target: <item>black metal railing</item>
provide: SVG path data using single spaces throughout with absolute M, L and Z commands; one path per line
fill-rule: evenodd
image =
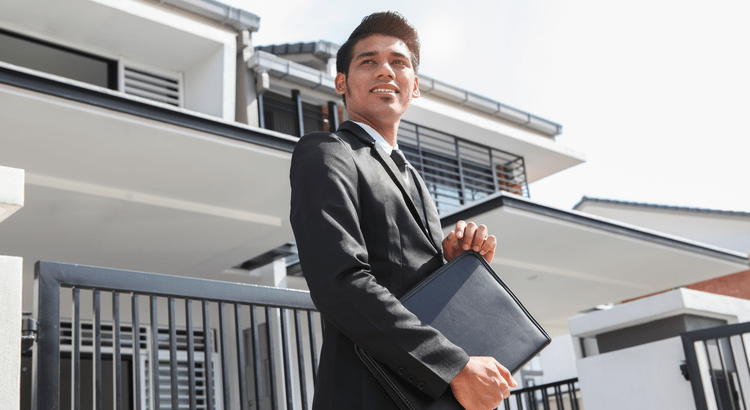
M 22 403 L 22 409 L 155 409 L 310 409 L 314 388 L 323 323 L 307 292 L 242 284 L 39 261 L 36 266 L 35 316 L 39 321 L 37 341 L 32 353 L 31 403 Z M 560 382 L 514 390 L 501 407 L 507 410 L 580 410 L 577 378 Z
M 525 197 L 529 195 L 525 165 L 523 157 L 468 141 L 439 131 L 405 121 L 401 121 L 398 133 L 398 144 L 411 164 L 419 171 L 429 190 L 438 210 L 441 214 L 485 197 L 499 191 L 504 191 Z
M 310 408 L 315 381 L 322 324 L 307 292 L 232 283 L 39 261 L 36 266 L 35 316 L 40 320 L 38 338 L 33 351 L 31 408 L 40 410 L 75 409 L 233 409 Z
M 513 390 L 509 398 L 503 401 L 499 409 L 512 410 L 578 410 L 582 409 L 580 394 L 580 390 L 577 377 L 552 383 Z
M 748 347 L 750 347 L 750 322 L 742 323 L 687 332 L 681 335 L 686 359 L 685 367 L 686 375 L 690 380 L 697 410 L 706 410 L 710 408 L 715 408 L 719 410 L 745 410 L 750 409 L 750 357 L 748 357 Z

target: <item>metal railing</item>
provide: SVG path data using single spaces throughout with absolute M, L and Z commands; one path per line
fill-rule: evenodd
M 461 206 L 483 198 L 498 191 L 504 191 L 529 198 L 529 193 L 525 165 L 523 157 L 468 141 L 439 131 L 405 121 L 401 121 L 398 133 L 399 147 L 413 166 L 419 171 L 433 198 L 439 213 L 444 213 Z
M 33 351 L 31 408 L 41 410 L 53 410 L 69 408 L 114 409 L 230 409 L 310 408 L 315 381 L 322 324 L 307 292 L 189 278 L 39 261 L 36 266 L 35 317 L 39 319 L 38 339 Z M 82 366 L 82 359 L 90 361 L 92 367 Z M 62 374 L 60 369 L 69 367 L 70 374 Z M 71 312 L 65 318 L 60 312 Z
M 34 316 L 39 320 L 37 341 L 33 348 L 31 408 L 39 410 L 78 409 L 201 409 L 212 410 L 235 409 L 310 409 L 314 388 L 323 324 L 307 292 L 242 284 L 50 262 L 37 262 Z M 515 390 L 501 407 L 507 410 L 551 409 L 580 410 L 577 378 L 554 383 Z
M 697 410 L 715 409 L 722 410 L 750 410 L 750 353 L 748 349 L 750 345 L 750 322 L 742 323 L 687 332 L 681 335 L 686 359 L 685 367 L 686 375 L 690 380 Z
M 579 395 L 580 390 L 577 377 L 552 383 L 524 388 L 511 391 L 510 397 L 502 402 L 500 409 L 511 410 L 578 410 L 582 409 L 581 403 Z

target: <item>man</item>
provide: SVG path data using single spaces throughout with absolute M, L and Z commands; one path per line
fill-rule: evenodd
M 419 41 L 415 30 L 399 13 L 387 12 L 367 16 L 337 54 L 336 91 L 344 97 L 350 121 L 343 122 L 336 133 L 315 132 L 301 138 L 293 154 L 290 178 L 292 188 L 291 221 L 297 242 L 301 266 L 307 280 L 313 300 L 325 319 L 325 328 L 313 406 L 315 410 L 383 409 L 398 408 L 355 354 L 356 344 L 401 375 L 406 383 L 434 398 L 439 397 L 449 386 L 460 403 L 467 409 L 494 409 L 516 384 L 507 370 L 492 358 L 470 357 L 433 328 L 421 324 L 417 318 L 400 304 L 398 298 L 432 272 L 465 250 L 474 249 L 491 262 L 495 252 L 496 238 L 488 235 L 486 227 L 460 221 L 443 241 L 436 208 L 417 173 L 397 163 L 397 133 L 400 120 L 413 98 L 419 97 L 417 70 L 419 59 Z

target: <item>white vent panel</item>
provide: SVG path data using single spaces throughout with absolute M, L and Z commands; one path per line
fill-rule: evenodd
M 162 72 L 133 67 L 129 65 L 122 65 L 121 74 L 121 90 L 127 94 L 133 95 L 168 104 L 179 107 L 183 107 L 182 94 L 182 80 L 180 74 L 166 74 Z

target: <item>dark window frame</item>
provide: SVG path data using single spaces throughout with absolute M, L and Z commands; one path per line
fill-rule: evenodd
M 61 51 L 107 64 L 107 88 L 113 90 L 118 91 L 119 81 L 118 77 L 119 71 L 119 64 L 117 60 L 107 58 L 94 54 L 59 44 L 0 28 L 0 34 L 10 37 L 48 47 Z M 43 70 L 36 70 L 43 72 Z

